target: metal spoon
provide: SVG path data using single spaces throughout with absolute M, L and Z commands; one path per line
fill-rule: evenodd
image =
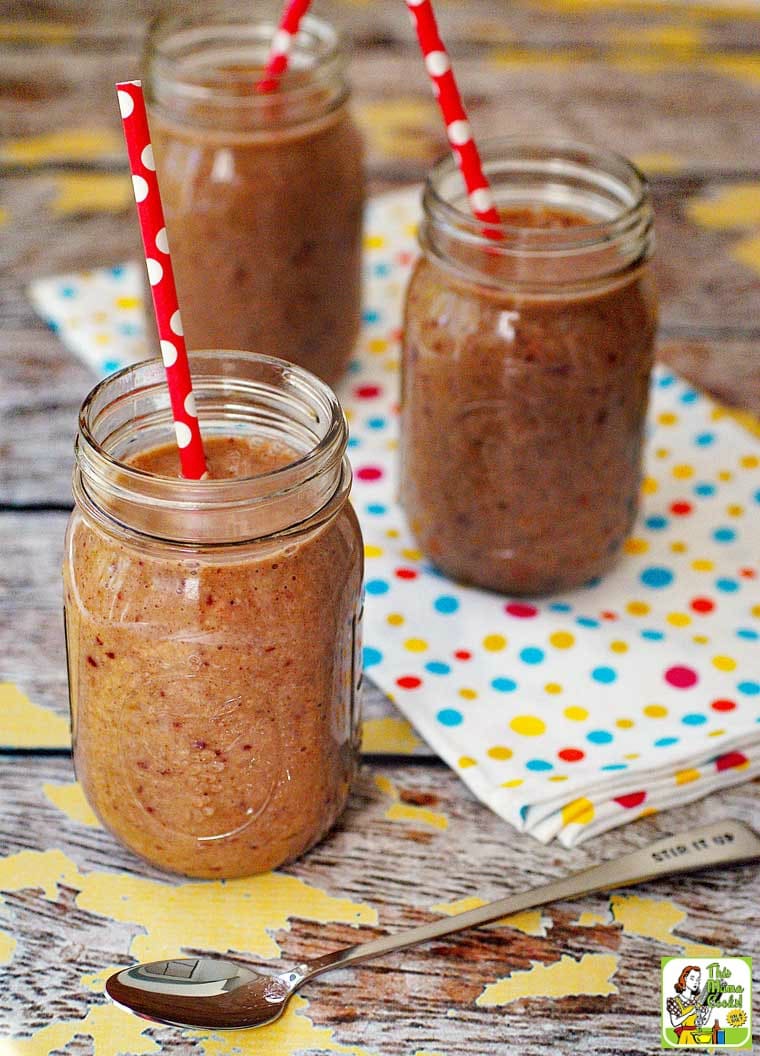
M 611 860 L 533 890 L 514 895 L 456 915 L 360 945 L 348 947 L 298 965 L 294 970 L 277 975 L 264 974 L 227 960 L 205 957 L 182 958 L 135 965 L 109 977 L 105 990 L 115 1002 L 145 1018 L 175 1026 L 223 1029 L 258 1027 L 278 1019 L 292 995 L 307 982 L 328 971 L 358 963 L 465 929 L 484 925 L 520 911 L 563 900 L 716 865 L 728 864 L 760 858 L 760 839 L 746 824 L 733 820 L 727 820 L 668 837 L 615 860 Z

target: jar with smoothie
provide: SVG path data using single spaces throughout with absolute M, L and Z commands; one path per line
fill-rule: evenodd
M 81 410 L 73 486 L 76 505 L 67 530 L 64 565 L 66 635 L 75 768 L 87 798 L 106 828 L 138 855 L 167 870 L 198 877 L 234 877 L 268 870 L 302 854 L 328 831 L 344 808 L 358 756 L 362 555 L 360 531 L 348 499 L 351 475 L 346 455 L 347 427 L 340 407 L 330 389 L 311 374 L 282 361 L 246 353 L 208 351 L 191 356 L 195 395 L 210 475 L 201 481 L 182 480 L 162 364 L 152 360 L 112 375 L 92 390 Z
M 642 447 L 657 316 L 656 294 L 649 265 L 653 247 L 652 209 L 644 177 L 622 157 L 577 145 L 507 139 L 485 142 L 480 153 L 503 223 L 488 234 L 470 212 L 462 180 L 452 159 L 443 160 L 433 171 L 424 190 L 420 245 L 423 252 L 410 281 L 405 308 L 402 395 L 401 496 L 411 528 L 427 558 L 451 578 L 516 596 L 569 590 L 605 573 L 614 562 L 636 517 L 640 487 Z
M 359 332 L 361 304 L 361 248 L 364 184 L 362 140 L 350 113 L 345 50 L 336 31 L 327 23 L 307 14 L 293 42 L 288 69 L 274 92 L 256 92 L 276 29 L 279 6 L 252 2 L 202 5 L 160 19 L 152 26 L 144 57 L 144 80 L 154 149 L 186 337 L 190 348 L 238 347 L 294 361 L 333 385 L 341 378 Z

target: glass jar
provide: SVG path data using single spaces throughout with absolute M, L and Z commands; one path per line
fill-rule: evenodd
M 147 361 L 112 375 L 92 390 L 81 409 L 73 485 L 76 505 L 67 530 L 64 565 L 65 613 L 75 769 L 88 800 L 106 828 L 137 854 L 164 869 L 199 877 L 234 877 L 268 870 L 300 855 L 328 832 L 345 805 L 358 755 L 362 554 L 360 530 L 348 498 L 352 474 L 346 457 L 347 427 L 336 397 L 320 380 L 285 362 L 243 352 L 205 351 L 191 356 L 196 402 L 210 466 L 222 456 L 234 471 L 231 448 L 279 452 L 277 466 L 254 475 L 191 481 L 146 470 L 178 457 L 161 361 Z
M 143 65 L 152 136 L 186 337 L 190 348 L 239 347 L 294 361 L 334 385 L 341 377 L 359 333 L 361 307 L 361 244 L 364 195 L 363 146 L 350 112 L 345 50 L 335 29 L 311 15 L 304 17 L 291 49 L 289 69 L 274 92 L 261 94 L 254 89 L 265 65 L 281 5 L 252 2 L 204 6 L 157 20 L 149 34 Z
M 573 144 L 505 138 L 483 144 L 483 162 L 503 221 L 493 239 L 470 214 L 462 180 L 452 158 L 437 165 L 426 183 L 419 240 L 423 251 L 407 290 L 403 344 L 401 494 L 407 517 L 422 550 L 443 572 L 457 580 L 515 595 L 541 594 L 572 589 L 604 573 L 615 560 L 637 514 L 642 450 L 657 313 L 655 288 L 648 263 L 653 249 L 653 214 L 644 177 L 622 157 Z

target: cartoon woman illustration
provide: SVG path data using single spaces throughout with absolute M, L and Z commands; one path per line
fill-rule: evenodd
M 674 988 L 677 996 L 668 998 L 666 1005 L 672 1025 L 678 1038 L 678 1045 L 698 1044 L 694 1033 L 705 1025 L 710 1015 L 710 1008 L 703 1003 L 703 995 L 700 991 L 701 981 L 701 969 L 697 966 L 687 965 L 682 971 Z

